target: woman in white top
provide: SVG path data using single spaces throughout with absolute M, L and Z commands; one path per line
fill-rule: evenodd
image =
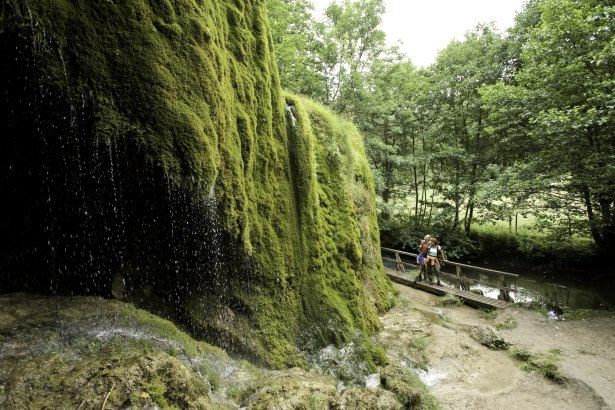
M 440 280 L 440 272 L 441 266 L 439 258 L 440 257 L 445 260 L 444 254 L 441 247 L 438 243 L 437 239 L 431 237 L 430 243 L 425 260 L 425 269 L 429 276 L 430 282 L 433 282 L 432 276 L 431 274 L 433 270 L 429 268 L 435 268 L 437 281 L 437 286 L 442 286 Z

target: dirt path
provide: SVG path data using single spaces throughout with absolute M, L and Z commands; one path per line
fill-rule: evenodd
M 615 318 L 600 318 L 565 322 L 549 320 L 537 313 L 518 308 L 511 308 L 499 312 L 495 318 L 473 308 L 465 306 L 440 306 L 441 299 L 433 295 L 401 285 L 395 285 L 400 291 L 400 304 L 382 317 L 383 329 L 380 338 L 390 356 L 408 363 L 422 363 L 428 366 L 423 378 L 445 409 L 495 409 L 512 408 L 535 409 L 615 409 Z M 491 350 L 471 337 L 469 328 L 495 328 L 496 323 L 508 323 L 513 328 L 497 332 L 506 342 L 533 353 L 559 352 L 557 359 L 560 374 L 566 380 L 558 384 L 537 372 L 522 371 L 508 350 Z

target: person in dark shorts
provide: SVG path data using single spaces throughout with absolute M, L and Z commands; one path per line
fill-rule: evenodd
M 417 262 L 419 266 L 419 272 L 416 278 L 415 277 L 415 282 L 419 282 L 423 279 L 426 279 L 426 270 L 425 259 L 427 256 L 427 252 L 429 248 L 430 244 L 431 236 L 427 234 L 424 239 L 420 241 L 418 249 Z
M 439 246 L 436 238 L 431 238 L 430 242 L 425 259 L 425 270 L 429 275 L 429 279 L 430 283 L 433 283 L 433 278 L 432 274 L 435 270 L 435 274 L 437 281 L 437 285 L 442 286 L 440 279 L 441 261 L 445 261 L 445 257 L 441 246 Z

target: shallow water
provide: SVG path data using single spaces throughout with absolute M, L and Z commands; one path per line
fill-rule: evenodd
M 419 377 L 422 382 L 428 387 L 432 387 L 440 381 L 447 378 L 447 373 L 441 371 L 430 369 L 426 371 L 419 368 L 412 369 Z
M 493 265 L 484 264 L 474 266 L 519 274 L 515 284 L 517 292 L 511 293 L 515 302 L 527 303 L 534 302 L 539 302 L 549 306 L 555 306 L 573 309 L 615 309 L 615 278 L 598 272 L 590 272 L 561 270 L 550 272 L 539 272 L 520 268 L 514 269 Z M 490 275 L 482 273 L 477 270 L 468 269 L 464 267 L 461 275 L 487 283 L 497 283 L 497 279 Z M 485 296 L 497 298 L 500 290 L 495 287 L 483 284 L 472 285 L 472 289 L 481 289 Z M 443 270 L 448 273 L 454 274 L 454 266 L 448 265 Z M 385 266 L 395 269 L 395 264 L 384 259 Z M 450 286 L 454 286 L 450 280 L 444 279 L 441 281 Z M 414 265 L 415 261 L 409 259 L 404 261 Z
M 380 375 L 379 373 L 375 373 L 367 376 L 365 382 L 365 387 L 370 388 L 376 388 L 380 387 Z
M 536 301 L 552 305 L 574 309 L 603 309 L 615 307 L 615 281 L 611 279 L 595 280 L 586 279 L 582 274 L 572 278 L 562 275 L 557 272 L 547 275 L 543 275 L 531 272 L 519 273 L 519 277 L 516 281 L 517 292 L 511 294 L 516 302 L 528 303 Z M 485 296 L 497 298 L 499 293 L 499 289 L 485 285 L 475 285 L 471 287 L 482 290 Z M 482 273 L 464 271 L 463 275 L 486 282 L 494 281 Z

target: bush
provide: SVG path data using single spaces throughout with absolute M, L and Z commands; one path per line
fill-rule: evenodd
M 497 260 L 511 263 L 540 265 L 545 267 L 552 268 L 563 266 L 572 267 L 580 267 L 584 261 L 597 256 L 597 249 L 589 238 L 569 238 L 565 240 L 560 237 L 539 234 L 531 231 L 515 234 L 505 229 L 479 227 L 471 232 L 470 239 L 479 245 L 475 257 L 481 260 L 489 262 Z
M 492 263 L 497 262 L 512 266 L 517 265 L 525 266 L 530 265 L 551 270 L 562 267 L 573 268 L 582 268 L 588 259 L 603 260 L 599 257 L 597 248 L 589 238 L 571 237 L 564 238 L 556 232 L 548 234 L 541 233 L 527 229 L 523 229 L 516 233 L 511 232 L 505 227 L 477 225 L 467 236 L 462 230 L 451 231 L 447 227 L 434 225 L 427 227 L 418 226 L 413 219 L 402 222 L 390 219 L 381 225 L 381 239 L 383 246 L 404 250 L 416 253 L 419 241 L 428 233 L 436 237 L 443 248 L 447 257 L 453 260 L 469 260 L 473 262 L 481 262 Z M 598 268 L 603 269 L 603 265 Z

